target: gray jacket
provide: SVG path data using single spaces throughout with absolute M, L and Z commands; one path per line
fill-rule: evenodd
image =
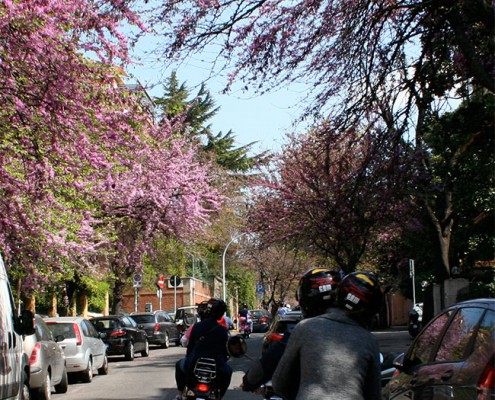
M 377 339 L 369 332 L 348 316 L 343 309 L 331 308 L 324 314 L 316 317 L 303 320 L 295 327 L 289 340 L 285 351 L 272 378 L 273 387 L 276 393 L 288 400 L 294 399 L 303 400 L 381 400 L 380 364 L 379 359 L 379 345 Z

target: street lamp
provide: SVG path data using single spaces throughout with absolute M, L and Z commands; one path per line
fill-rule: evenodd
M 230 245 L 236 240 L 245 234 L 246 233 L 241 233 L 241 234 L 234 236 L 226 246 L 223 253 L 222 262 L 222 275 L 223 295 L 223 301 L 226 302 L 226 274 L 225 259 L 227 250 Z

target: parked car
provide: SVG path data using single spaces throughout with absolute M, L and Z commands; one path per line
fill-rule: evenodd
M 178 326 L 166 311 L 157 311 L 153 312 L 149 312 L 131 313 L 130 318 L 134 320 L 138 326 L 146 331 L 149 344 L 156 344 L 164 348 L 169 348 L 170 342 L 174 342 L 176 345 L 180 345 L 180 338 Z
M 146 333 L 143 329 L 139 328 L 135 321 L 129 316 L 118 315 L 108 316 L 93 318 L 90 321 L 100 335 L 106 346 L 107 355 L 124 355 L 126 360 L 131 361 L 135 358 L 135 353 L 141 353 L 141 357 L 148 357 L 149 353 L 149 345 Z
M 253 332 L 266 332 L 269 328 L 270 324 L 272 320 L 273 319 L 271 314 L 266 310 L 262 309 L 259 309 L 255 310 L 250 310 L 251 314 L 252 314 L 253 326 Z
M 32 397 L 36 399 L 47 400 L 51 398 L 51 389 L 54 385 L 56 393 L 66 393 L 68 388 L 68 377 L 65 362 L 64 349 L 56 342 L 64 340 L 63 336 L 52 337 L 52 333 L 41 316 L 35 314 L 35 334 L 24 337 L 24 351 L 29 358 L 30 370 L 29 385 Z
M 398 370 L 383 391 L 384 398 L 397 400 L 410 399 L 432 400 L 443 399 L 495 399 L 495 393 L 495 339 L 495 299 L 478 299 L 459 303 L 441 312 L 428 323 L 415 339 L 406 353 L 395 359 L 394 365 Z
M 23 335 L 34 335 L 33 314 L 29 311 L 23 311 L 21 317 L 19 317 L 15 307 L 7 273 L 1 254 L 0 255 L 0 400 L 6 400 L 8 399 L 29 400 L 29 360 L 23 349 Z
M 291 311 L 281 315 L 276 315 L 271 324 L 268 331 L 264 334 L 262 345 L 262 352 L 266 351 L 273 343 L 282 339 L 286 331 L 291 332 L 299 321 L 303 319 L 301 311 Z
M 90 322 L 85 317 L 55 317 L 44 319 L 48 326 L 54 337 L 59 337 L 63 335 L 64 339 L 58 342 L 63 349 L 66 361 L 66 366 L 68 374 L 80 374 L 83 381 L 88 383 L 92 381 L 95 369 L 101 375 L 108 375 L 108 360 L 106 352 L 106 347 L 99 334 Z

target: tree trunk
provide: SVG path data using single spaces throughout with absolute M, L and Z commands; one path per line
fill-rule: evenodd
M 86 318 L 88 317 L 88 301 L 87 294 L 83 292 L 78 296 L 79 310 L 80 308 L 80 315 Z
M 24 309 L 30 311 L 34 314 L 36 313 L 36 299 L 34 294 L 27 296 L 25 301 L 24 304 Z
M 56 317 L 57 315 L 57 299 L 56 294 L 54 291 L 51 295 L 50 302 L 50 308 L 47 313 L 49 317 Z
M 120 312 L 122 307 L 123 291 L 124 292 L 125 283 L 121 282 L 120 280 L 116 280 L 115 283 L 113 293 L 113 297 L 112 314 L 117 316 Z

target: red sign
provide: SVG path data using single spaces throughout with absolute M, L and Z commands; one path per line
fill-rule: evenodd
M 165 277 L 161 276 L 158 278 L 157 285 L 161 288 L 163 288 L 164 284 L 164 278 Z

